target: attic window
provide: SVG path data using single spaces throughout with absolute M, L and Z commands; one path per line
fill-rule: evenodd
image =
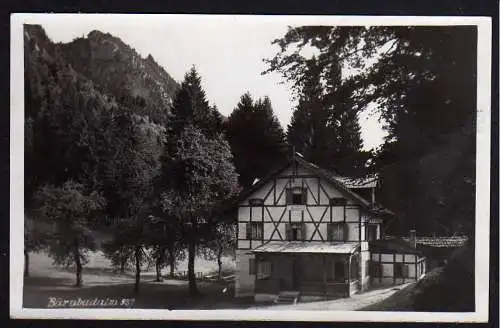
M 251 198 L 253 199 L 249 199 L 249 205 L 252 206 L 262 206 L 264 202 L 265 201 L 261 198 Z
M 343 206 L 347 205 L 347 199 L 340 197 L 333 197 L 335 198 L 331 198 L 329 203 L 333 206 Z
M 307 190 L 306 188 L 298 187 L 295 187 L 287 189 L 287 205 L 305 205 L 307 202 Z

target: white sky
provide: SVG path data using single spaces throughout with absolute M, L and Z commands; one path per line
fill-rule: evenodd
M 255 99 L 266 95 L 270 97 L 275 113 L 284 129 L 290 121 L 295 103 L 291 98 L 291 92 L 287 85 L 280 84 L 283 80 L 279 74 L 275 73 L 262 76 L 261 72 L 267 68 L 262 58 L 271 58 L 278 52 L 278 46 L 271 45 L 271 41 L 284 35 L 288 25 L 296 25 L 294 21 L 276 16 L 190 16 L 170 15 L 165 16 L 129 15 L 55 15 L 36 16 L 28 22 L 41 24 L 54 42 L 68 42 L 77 37 L 87 36 L 89 32 L 96 29 L 114 35 L 135 49 L 143 58 L 150 54 L 176 80 L 180 82 L 191 66 L 195 65 L 202 78 L 202 83 L 211 104 L 216 104 L 221 114 L 229 115 L 238 102 L 241 95 L 248 90 Z M 368 116 L 368 111 L 360 116 L 360 121 L 365 150 L 381 144 L 385 134 L 376 118 Z

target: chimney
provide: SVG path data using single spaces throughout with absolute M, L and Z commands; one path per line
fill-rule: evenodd
M 412 248 L 416 248 L 416 230 L 413 229 L 409 231 L 409 241 L 410 245 Z

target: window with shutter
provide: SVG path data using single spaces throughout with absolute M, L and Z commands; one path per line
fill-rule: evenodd
M 287 206 L 288 204 L 292 204 L 292 194 L 291 189 L 286 189 L 286 202 Z
M 290 223 L 286 223 L 286 240 L 291 241 L 289 240 L 293 240 L 292 237 L 291 225 Z
M 246 226 L 246 239 L 248 240 L 252 239 L 251 236 L 251 228 L 250 223 L 247 223 Z
M 263 223 L 261 222 L 252 222 L 250 226 L 250 238 L 248 239 L 255 240 L 263 240 Z
M 251 275 L 255 275 L 256 273 L 255 263 L 255 259 L 254 258 L 250 258 L 249 261 L 249 274 Z

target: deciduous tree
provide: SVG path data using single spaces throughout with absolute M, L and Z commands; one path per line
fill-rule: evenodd
M 53 227 L 48 246 L 48 250 L 50 255 L 54 260 L 56 264 L 61 264 L 68 265 L 75 264 L 76 268 L 76 286 L 82 286 L 82 270 L 83 266 L 87 260 L 87 252 L 90 250 L 95 250 L 95 245 L 90 227 L 99 213 L 105 206 L 105 199 L 98 193 L 94 191 L 89 192 L 84 189 L 83 185 L 71 181 L 67 181 L 61 186 L 46 185 L 37 190 L 34 197 L 36 206 L 36 215 L 47 223 Z
M 356 114 L 365 109 L 369 104 L 376 105 L 381 114 L 388 135 L 384 145 L 374 161 L 382 180 L 381 198 L 385 205 L 393 209 L 399 218 L 405 222 L 396 233 L 412 228 L 423 232 L 462 233 L 466 230 L 449 229 L 458 221 L 462 221 L 461 227 L 473 226 L 474 192 L 474 160 L 475 146 L 474 138 L 476 109 L 476 28 L 468 26 L 414 27 L 379 26 L 375 27 L 303 26 L 291 28 L 282 38 L 273 41 L 281 48 L 275 56 L 267 61 L 270 71 L 278 71 L 290 82 L 297 93 L 304 88 L 309 76 L 308 66 L 311 50 L 315 54 L 320 76 L 324 79 L 323 92 L 334 99 L 338 95 L 350 95 L 352 109 Z M 452 176 L 426 163 L 443 162 L 454 167 Z M 460 181 L 457 192 L 451 193 L 440 188 L 450 181 Z M 455 146 L 467 136 L 471 136 L 471 141 L 466 148 Z M 405 181 L 404 185 L 397 186 L 399 181 Z M 447 156 L 451 151 L 457 155 Z
M 188 275 L 190 292 L 193 296 L 199 293 L 196 284 L 194 268 L 195 263 L 196 249 L 203 241 L 214 239 L 210 227 L 215 219 L 212 215 L 212 211 L 226 199 L 232 196 L 237 190 L 237 175 L 231 160 L 232 156 L 229 145 L 220 134 L 213 139 L 204 135 L 202 130 L 188 123 L 179 135 L 169 155 L 169 160 L 164 163 L 163 170 L 170 175 L 166 191 L 162 193 L 162 204 L 164 212 L 178 219 L 182 232 L 182 239 L 187 244 L 188 254 Z

